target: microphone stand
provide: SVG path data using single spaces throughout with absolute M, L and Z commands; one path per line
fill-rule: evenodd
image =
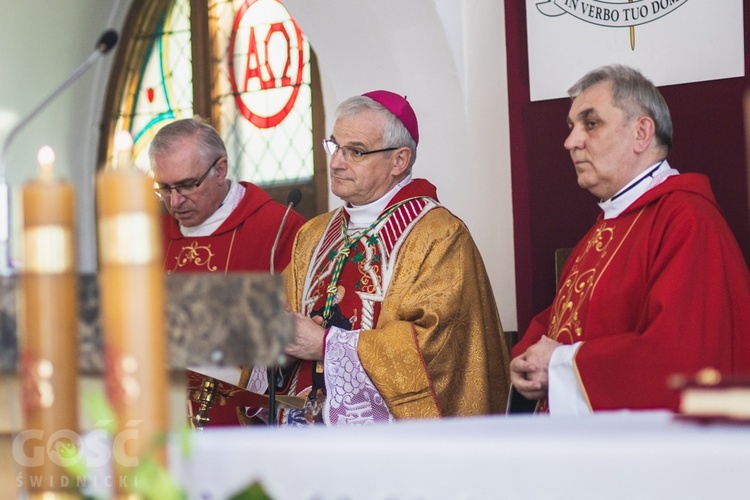
M 274 261 L 276 249 L 279 242 L 287 218 L 292 207 L 296 206 L 301 198 L 301 192 L 298 190 L 294 190 L 288 195 L 287 207 L 280 224 L 279 229 L 271 249 L 271 255 L 269 268 L 272 275 L 275 275 L 275 266 Z
M 297 188 L 289 193 L 287 201 L 287 206 L 281 222 L 274 242 L 271 249 L 270 266 L 270 273 L 274 276 L 275 270 L 274 259 L 277 245 L 278 245 L 287 217 L 291 209 L 298 204 L 301 199 L 301 193 Z M 277 425 L 276 410 L 276 386 L 277 382 L 276 373 L 276 365 L 267 368 L 267 373 L 269 388 L 269 418 L 268 425 L 271 426 Z
M 21 129 L 25 126 L 57 97 L 89 69 L 98 58 L 111 50 L 117 42 L 118 36 L 114 30 L 107 30 L 102 34 L 97 42 L 95 51 L 58 87 L 32 110 L 26 117 L 16 124 L 4 140 L 0 154 L 0 275 L 9 276 L 14 273 L 11 257 L 10 238 L 10 187 L 7 181 L 7 157 L 10 144 Z

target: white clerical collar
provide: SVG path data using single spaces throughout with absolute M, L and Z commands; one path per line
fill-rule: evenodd
M 383 196 L 377 200 L 365 205 L 357 206 L 346 204 L 343 209 L 349 214 L 350 219 L 348 225 L 348 230 L 356 230 L 368 227 L 372 224 L 385 209 L 390 201 L 401 188 L 409 184 L 412 180 L 412 175 L 410 174 L 406 177 Z
M 608 200 L 599 202 L 599 206 L 604 212 L 604 219 L 610 219 L 619 216 L 624 210 L 645 193 L 649 190 L 663 182 L 667 177 L 680 174 L 677 170 L 671 168 L 665 158 L 665 160 L 651 166 L 625 186 L 621 190 Z
M 193 227 L 187 227 L 180 225 L 180 230 L 183 236 L 190 237 L 210 236 L 229 216 L 239 204 L 245 193 L 245 187 L 238 183 L 229 179 L 230 187 L 226 196 L 219 208 L 201 224 Z

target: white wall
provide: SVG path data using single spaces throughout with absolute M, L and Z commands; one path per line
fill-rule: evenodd
M 420 121 L 420 147 L 414 176 L 426 177 L 436 185 L 442 202 L 469 226 L 481 251 L 492 281 L 505 329 L 517 330 L 516 312 L 506 78 L 504 15 L 503 3 L 497 0 L 381 0 L 376 2 L 357 0 L 284 0 L 309 39 L 319 59 L 327 119 L 326 134 L 333 128 L 331 118 L 337 104 L 347 97 L 383 87 L 407 95 Z M 130 1 L 72 0 L 0 0 L 0 35 L 4 49 L 0 54 L 0 136 L 3 140 L 10 125 L 48 94 L 93 51 L 94 43 L 105 28 L 121 26 Z M 57 101 L 21 132 L 11 147 L 9 157 L 9 180 L 14 188 L 14 203 L 20 199 L 18 188 L 34 174 L 38 148 L 49 143 L 57 152 L 56 170 L 74 181 L 79 190 L 79 250 L 82 271 L 95 270 L 93 183 L 102 103 L 112 56 L 101 60 Z M 338 198 L 330 198 L 331 207 L 340 205 Z
M 109 27 L 119 28 L 124 17 L 124 2 L 93 0 L 0 0 L 0 69 L 0 139 L 4 142 L 10 128 L 32 110 L 91 55 L 100 36 Z M 101 58 L 69 88 L 19 132 L 9 146 L 7 179 L 12 188 L 13 245 L 15 256 L 20 254 L 18 246 L 21 224 L 21 186 L 37 173 L 36 155 L 40 147 L 46 144 L 52 146 L 56 154 L 55 170 L 60 176 L 71 180 L 77 187 L 78 220 L 79 232 L 78 250 L 81 271 L 91 272 L 96 268 L 93 184 L 103 100 L 114 51 Z

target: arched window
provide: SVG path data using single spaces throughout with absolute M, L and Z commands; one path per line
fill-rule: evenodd
M 209 120 L 226 142 L 231 177 L 252 182 L 264 188 L 272 197 L 285 204 L 288 193 L 298 187 L 304 194 L 297 210 L 307 217 L 327 211 L 326 159 L 320 144 L 324 135 L 323 107 L 315 55 L 301 30 L 280 0 L 134 0 L 128 14 L 109 84 L 103 119 L 103 131 L 99 151 L 99 164 L 103 165 L 112 155 L 112 139 L 119 130 L 128 130 L 133 137 L 136 166 L 148 171 L 148 144 L 159 129 L 174 120 L 199 115 Z

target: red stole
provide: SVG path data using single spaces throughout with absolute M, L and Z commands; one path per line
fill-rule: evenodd
M 366 235 L 355 234 L 356 242 L 343 266 L 337 285 L 329 326 L 337 326 L 346 330 L 371 329 L 376 325 L 382 301 L 386 294 L 400 245 L 415 221 L 436 205 L 428 198 L 421 197 L 406 200 L 389 216 Z M 313 264 L 308 271 L 302 313 L 316 315 L 322 313 L 331 280 L 332 271 L 339 251 L 346 245 L 343 234 L 347 213 L 342 209 L 333 216 L 313 257 Z

